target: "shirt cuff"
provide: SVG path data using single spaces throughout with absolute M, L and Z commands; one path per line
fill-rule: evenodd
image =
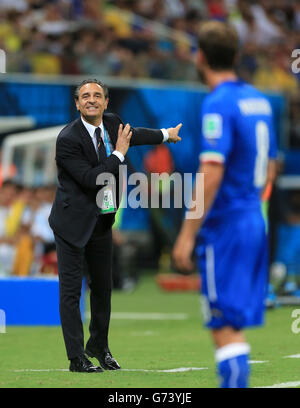
M 122 163 L 123 162 L 124 162 L 125 159 L 123 154 L 120 152 L 116 150 L 111 153 L 115 155 L 116 155 Z
M 169 135 L 167 130 L 164 128 L 161 129 L 161 130 L 163 134 L 163 142 L 165 142 L 169 139 Z

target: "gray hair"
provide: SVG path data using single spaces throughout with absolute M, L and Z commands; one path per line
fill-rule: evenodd
M 76 88 L 74 93 L 74 97 L 77 101 L 79 97 L 80 90 L 82 87 L 83 86 L 90 83 L 94 83 L 100 85 L 104 92 L 105 99 L 108 99 L 109 96 L 108 87 L 103 83 L 99 80 L 95 79 L 85 79 L 87 80 L 83 80 Z

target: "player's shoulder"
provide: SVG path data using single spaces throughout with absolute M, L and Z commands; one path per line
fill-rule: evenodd
M 203 112 L 207 111 L 209 112 L 216 111 L 222 114 L 228 112 L 233 111 L 236 100 L 236 88 L 232 82 L 224 82 L 216 87 L 216 88 L 205 96 L 203 103 Z
M 264 94 L 257 88 L 253 85 L 244 81 L 240 81 L 240 93 L 243 95 L 247 96 L 247 95 L 259 98 L 266 99 L 267 101 L 267 98 L 265 94 Z
M 242 80 L 232 81 L 223 83 L 207 96 L 203 104 L 203 109 L 207 111 L 216 110 L 224 114 L 232 112 L 244 114 L 254 114 L 255 112 L 268 115 L 272 113 L 271 105 L 267 97 L 259 90 L 252 85 Z
M 206 101 L 210 102 L 214 102 L 223 101 L 224 103 L 224 98 L 226 97 L 228 101 L 234 101 L 238 99 L 243 96 L 251 95 L 263 98 L 266 98 L 265 95 L 251 84 L 245 81 L 239 79 L 232 81 L 226 81 L 222 83 L 218 86 L 210 93 L 206 96 Z
M 246 115 L 265 115 L 269 116 L 272 115 L 272 109 L 271 104 L 269 100 L 266 95 L 262 93 L 259 89 L 250 84 L 245 82 L 242 89 L 240 91 L 237 96 L 236 102 L 238 106 L 240 113 Z

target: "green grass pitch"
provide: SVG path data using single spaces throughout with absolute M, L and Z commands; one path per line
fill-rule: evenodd
M 144 274 L 133 293 L 113 292 L 112 303 L 112 316 L 110 328 L 110 349 L 124 370 L 97 374 L 72 373 L 68 371 L 68 361 L 66 356 L 60 327 L 22 327 L 8 326 L 5 333 L 0 334 L 0 388 L 7 388 L 77 388 L 81 387 L 100 388 L 213 388 L 218 386 L 215 373 L 214 352 L 209 333 L 203 326 L 201 320 L 199 294 L 189 292 L 162 292 L 155 283 L 154 275 Z M 251 364 L 251 387 L 271 386 L 275 384 L 287 384 L 286 387 L 300 384 L 300 359 L 286 357 L 300 353 L 300 334 L 293 333 L 291 327 L 294 320 L 291 315 L 295 307 L 280 307 L 267 312 L 265 327 L 248 330 L 246 334 L 252 349 L 250 360 L 265 362 Z M 165 320 L 145 319 L 121 319 L 115 314 L 124 312 L 153 314 L 162 314 L 171 318 L 176 314 L 186 318 Z M 167 370 L 192 367 L 204 369 L 179 372 L 163 372 Z M 88 337 L 88 319 L 85 324 L 85 341 Z

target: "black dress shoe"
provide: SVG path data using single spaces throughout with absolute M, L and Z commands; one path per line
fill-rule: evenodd
M 103 372 L 103 370 L 101 367 L 97 367 L 92 364 L 85 355 L 84 355 L 76 357 L 77 358 L 71 359 L 69 370 L 73 372 L 83 372 L 92 373 L 99 372 Z
M 106 370 L 117 370 L 121 368 L 117 361 L 113 358 L 110 352 L 111 351 L 105 351 L 101 353 L 99 352 L 94 352 L 86 348 L 85 352 L 89 357 L 93 358 L 93 357 L 97 358 L 102 368 Z

